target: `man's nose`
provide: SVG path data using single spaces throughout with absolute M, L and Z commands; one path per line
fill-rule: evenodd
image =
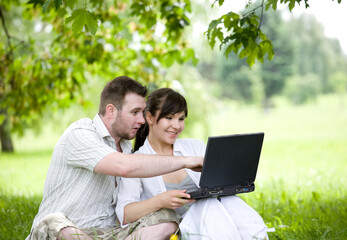
M 143 124 L 145 123 L 145 120 L 143 114 L 141 114 L 143 113 L 139 114 L 138 121 L 138 123 Z

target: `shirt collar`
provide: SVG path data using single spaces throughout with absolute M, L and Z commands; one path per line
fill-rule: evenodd
M 184 146 L 180 143 L 182 142 L 178 140 L 180 139 L 176 139 L 175 143 L 174 141 L 173 149 L 174 155 L 182 155 L 183 150 L 184 152 Z M 178 154 L 179 153 L 181 154 Z
M 111 136 L 105 125 L 102 120 L 98 113 L 97 113 L 93 120 L 93 123 L 99 135 L 103 138 L 111 137 Z
M 184 150 L 183 146 L 179 140 L 178 139 L 174 142 L 173 149 L 173 153 L 174 157 L 176 155 L 182 155 L 177 153 L 182 153 L 183 149 Z M 148 140 L 148 137 L 147 137 L 143 146 L 147 149 L 149 149 L 150 153 L 149 154 L 157 155 L 157 154 L 150 144 Z
M 107 139 L 107 141 L 110 141 L 115 143 L 115 141 L 107 129 L 99 114 L 96 114 L 96 115 L 93 120 L 93 125 L 94 123 L 95 128 L 98 133 L 103 139 Z M 129 140 L 121 139 L 120 140 L 120 144 L 122 149 L 124 153 L 128 153 L 128 154 L 132 152 L 132 146 Z
M 148 140 L 148 136 L 145 141 L 143 146 L 144 148 L 149 150 L 150 151 L 149 154 L 157 155 L 157 154 L 154 150 L 150 144 Z

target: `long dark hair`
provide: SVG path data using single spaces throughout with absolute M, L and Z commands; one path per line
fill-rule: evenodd
M 149 112 L 154 117 L 159 110 L 157 122 L 161 119 L 169 115 L 184 112 L 186 117 L 188 116 L 188 110 L 187 103 L 184 97 L 179 93 L 170 88 L 161 88 L 152 92 L 148 98 L 146 103 L 146 107 L 144 112 L 144 116 L 146 120 L 146 113 Z M 149 133 L 149 127 L 147 122 L 137 131 L 135 142 L 134 151 L 136 151 L 144 144 L 145 140 Z

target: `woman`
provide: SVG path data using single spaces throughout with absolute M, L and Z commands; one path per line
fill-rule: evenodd
M 175 210 L 183 219 L 179 226 L 183 239 L 267 239 L 266 227 L 260 215 L 250 207 L 242 200 L 236 196 L 230 196 L 222 197 L 220 201 L 214 198 L 200 200 L 195 202 L 186 192 L 197 189 L 200 176 L 200 173 L 186 169 L 182 169 L 175 172 L 152 178 L 122 178 L 120 182 L 116 213 L 123 226 L 135 221 L 148 214 L 163 208 Z M 169 88 L 162 88 L 153 92 L 148 98 L 145 111 L 146 124 L 138 132 L 135 144 L 136 153 L 149 154 L 187 156 L 203 156 L 205 151 L 205 145 L 202 141 L 191 139 L 177 139 L 185 125 L 184 121 L 188 114 L 187 103 L 183 96 Z

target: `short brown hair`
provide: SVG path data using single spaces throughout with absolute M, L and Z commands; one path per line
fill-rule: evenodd
M 106 112 L 106 106 L 109 104 L 113 104 L 118 110 L 122 109 L 123 102 L 126 94 L 131 92 L 139 95 L 146 98 L 147 92 L 147 88 L 138 82 L 131 78 L 126 76 L 120 76 L 107 83 L 102 92 L 101 92 L 99 108 L 99 115 L 104 116 Z

